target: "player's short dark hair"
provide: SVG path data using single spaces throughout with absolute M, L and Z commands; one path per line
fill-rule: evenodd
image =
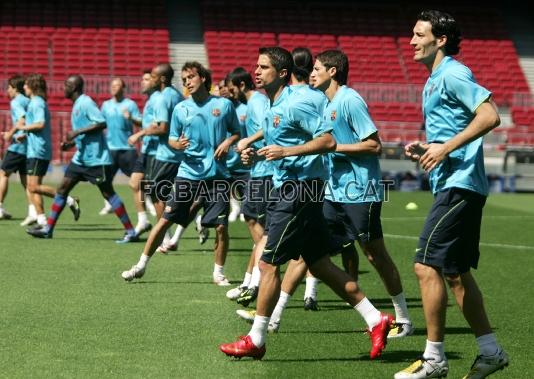
M 8 80 L 8 85 L 17 90 L 17 92 L 21 93 L 22 94 L 24 90 L 24 86 L 25 80 L 23 76 L 19 75 L 12 75 Z
M 291 53 L 287 50 L 283 48 L 279 47 L 260 47 L 259 50 L 259 54 L 268 56 L 271 64 L 272 64 L 278 73 L 284 69 L 287 70 L 287 75 L 284 82 L 288 83 L 292 74 L 294 66 L 293 59 Z
M 205 79 L 204 85 L 208 92 L 211 90 L 212 81 L 211 72 L 211 71 L 205 68 L 202 64 L 197 61 L 187 61 L 182 67 L 182 72 L 188 70 L 195 69 L 201 78 Z
M 454 55 L 458 54 L 460 50 L 461 32 L 456 20 L 449 14 L 438 10 L 425 10 L 420 12 L 417 19 L 421 21 L 426 21 L 430 23 L 432 33 L 436 38 L 444 35 L 447 37 L 447 41 L 445 45 L 445 55 Z
M 147 74 L 151 74 L 151 71 L 153 70 L 149 69 L 144 69 L 142 73 L 143 73 L 143 75 Z
M 230 81 L 233 85 L 238 86 L 242 83 L 246 84 L 245 85 L 245 90 L 251 90 L 255 88 L 255 86 L 253 82 L 252 77 L 249 72 L 242 67 L 236 67 L 227 75 L 225 80 L 228 84 Z
M 313 69 L 313 57 L 311 51 L 307 48 L 302 47 L 298 47 L 293 49 L 291 53 L 293 58 L 294 63 L 293 74 L 298 81 L 300 82 L 304 81 L 309 82 L 309 77 Z
M 170 85 L 174 76 L 174 70 L 170 64 L 168 63 L 159 63 L 156 67 L 160 70 L 162 77 L 163 75 L 166 79 L 165 83 Z
M 326 50 L 317 55 L 316 58 L 318 60 L 328 69 L 332 67 L 336 67 L 336 73 L 334 79 L 341 85 L 347 84 L 348 75 L 349 67 L 349 62 L 346 54 L 339 50 Z
M 46 81 L 43 76 L 44 75 L 38 74 L 30 74 L 26 79 L 26 83 L 27 85 L 32 91 L 34 95 L 42 97 L 45 100 L 47 100 L 47 86 Z

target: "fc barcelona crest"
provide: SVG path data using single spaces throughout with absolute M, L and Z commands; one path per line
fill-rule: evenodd
M 275 115 L 273 119 L 273 125 L 275 128 L 279 126 L 280 122 L 280 116 L 276 115 Z
M 218 117 L 222 114 L 221 113 L 220 109 L 216 108 L 212 110 L 212 115 L 216 117 Z
M 241 115 L 240 118 L 239 118 L 242 123 L 244 123 L 246 120 L 246 115 Z
M 331 121 L 335 121 L 336 119 L 337 114 L 335 110 L 331 112 Z

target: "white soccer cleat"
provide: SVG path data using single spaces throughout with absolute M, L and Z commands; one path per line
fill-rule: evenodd
M 267 331 L 270 333 L 278 333 L 280 326 L 280 320 L 276 321 L 271 320 L 268 325 L 268 327 Z
M 483 356 L 481 355 L 477 356 L 468 374 L 463 377 L 463 379 L 480 379 L 485 378 L 491 374 L 499 370 L 503 369 L 509 365 L 509 360 L 508 356 L 505 351 L 501 349 L 493 356 Z
M 122 272 L 121 276 L 124 280 L 129 281 L 140 278 L 144 275 L 145 271 L 145 269 L 138 268 L 136 264 L 130 270 Z
M 394 375 L 394 379 L 413 379 L 436 378 L 442 378 L 447 376 L 448 372 L 448 363 L 447 359 L 437 362 L 433 360 L 427 360 L 421 357 L 415 362 L 404 370 L 398 372 Z
M 113 209 L 111 208 L 106 205 L 99 211 L 99 215 L 103 216 L 109 214 L 113 213 Z
M 157 213 L 154 205 L 150 197 L 146 197 L 145 200 L 145 204 L 146 208 L 153 217 L 157 217 Z
M 244 289 L 248 288 L 245 286 L 240 285 L 240 286 L 237 287 L 229 290 L 226 294 L 226 297 L 231 300 L 236 300 Z
M 224 275 L 213 275 L 213 282 L 219 286 L 230 286 L 231 284 L 228 280 Z
M 238 309 L 240 310 L 236 310 L 236 314 L 241 318 L 250 323 L 253 323 L 256 313 L 256 311 L 254 310 L 248 310 Z
M 413 334 L 414 330 L 414 328 L 411 322 L 406 323 L 396 322 L 395 322 L 389 332 L 387 337 L 388 339 L 399 338 L 405 337 Z
M 0 208 L 0 220 L 10 220 L 12 217 L 12 215 L 8 212 L 2 208 Z
M 228 221 L 230 222 L 234 222 L 237 221 L 238 218 L 240 213 L 240 209 L 235 209 L 237 210 L 232 210 L 232 213 L 231 211 L 228 217 Z
M 29 226 L 34 224 L 37 223 L 37 218 L 33 216 L 27 216 L 20 224 L 20 226 Z

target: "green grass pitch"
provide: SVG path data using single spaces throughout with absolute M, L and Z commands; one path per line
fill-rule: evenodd
M 421 354 L 425 344 L 425 332 L 419 290 L 411 267 L 417 238 L 432 199 L 430 193 L 393 193 L 383 209 L 383 224 L 387 246 L 401 273 L 411 315 L 417 328 L 414 336 L 390 342 L 381 359 L 371 362 L 368 357 L 369 339 L 363 332 L 364 323 L 357 313 L 340 300 L 323 284 L 319 285 L 320 312 L 305 312 L 302 307 L 303 285 L 290 302 L 279 333 L 268 337 L 266 355 L 262 361 L 231 360 L 217 350 L 219 345 L 247 332 L 250 326 L 236 317 L 237 305 L 225 298 L 226 289 L 211 284 L 212 260 L 212 240 L 200 247 L 193 229 L 187 231 L 177 253 L 167 256 L 155 255 L 144 277 L 137 282 L 125 283 L 119 273 L 136 263 L 144 244 L 117 245 L 113 242 L 124 233 L 115 215 L 98 216 L 103 203 L 96 187 L 80 184 L 73 193 L 81 197 L 82 217 L 76 224 L 67 208 L 62 215 L 53 240 L 36 240 L 27 235 L 19 225 L 26 212 L 26 205 L 19 186 L 13 182 L 5 206 L 17 219 L 0 223 L 0 377 L 100 378 L 117 377 L 152 378 L 389 378 Z M 490 196 L 484 212 L 480 268 L 475 275 L 485 295 L 485 304 L 499 340 L 509 353 L 512 365 L 504 371 L 495 374 L 495 378 L 534 378 L 530 341 L 534 330 L 532 291 L 534 240 L 534 195 L 499 194 Z M 477 352 L 477 347 L 468 327 L 450 298 L 447 319 L 446 349 L 450 365 L 450 377 L 459 378 L 467 372 Z M 236 284 L 241 281 L 251 245 L 244 223 L 237 222 L 230 225 L 231 245 L 225 270 L 228 277 Z M 391 303 L 376 273 L 361 256 L 360 284 L 373 303 L 383 310 L 393 312 Z M 135 220 L 129 188 L 119 186 L 118 190 Z M 405 204 L 414 201 L 420 206 L 416 211 L 405 211 Z

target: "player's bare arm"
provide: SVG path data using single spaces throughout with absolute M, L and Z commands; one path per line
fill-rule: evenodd
M 424 171 L 431 171 L 438 164 L 446 158 L 448 154 L 470 142 L 481 137 L 489 132 L 500 124 L 500 119 L 493 103 L 486 101 L 479 106 L 475 112 L 475 117 L 467 127 L 453 138 L 442 144 L 433 143 L 429 144 L 425 152 L 421 157 L 420 162 Z
M 329 133 L 326 133 L 302 145 L 284 147 L 276 145 L 272 145 L 266 146 L 258 150 L 257 154 L 265 156 L 266 160 L 277 160 L 283 158 L 283 157 L 319 154 L 335 151 L 336 147 L 336 142 L 333 136 Z
M 380 155 L 382 151 L 382 145 L 378 133 L 374 133 L 364 140 L 358 143 L 350 144 L 337 144 L 335 152 L 346 154 L 351 156 L 368 155 Z

